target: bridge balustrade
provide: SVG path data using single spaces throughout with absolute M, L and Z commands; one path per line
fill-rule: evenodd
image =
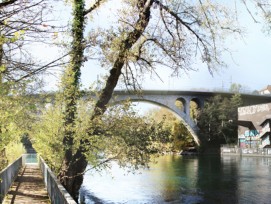
M 8 191 L 16 177 L 17 176 L 20 169 L 22 165 L 22 156 L 21 156 L 14 162 L 0 172 L 0 177 L 1 181 L 0 186 L 0 202 L 1 204 L 3 200 Z
M 77 204 L 63 186 L 59 182 L 54 174 L 45 162 L 40 156 L 39 158 L 39 165 L 43 175 L 44 181 L 45 184 L 50 198 L 52 203 L 57 204 Z
M 26 164 L 39 164 L 40 169 L 41 169 L 44 182 L 52 204 L 76 204 L 76 203 L 70 195 L 60 183 L 54 174 L 45 162 L 41 157 L 37 158 L 37 154 L 24 154 L 3 170 L 0 173 L 0 203 L 2 203 L 5 196 L 8 192 L 12 184 L 16 178 L 19 172 L 20 168 Z

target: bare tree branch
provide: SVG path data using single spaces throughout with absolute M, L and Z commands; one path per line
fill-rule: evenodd
M 94 111 L 92 118 L 93 119 L 98 116 L 104 113 L 106 109 L 106 106 L 111 98 L 115 87 L 116 87 L 119 77 L 121 74 L 121 70 L 125 62 L 125 58 L 126 54 L 129 50 L 137 41 L 142 35 L 148 24 L 150 19 L 150 10 L 153 3 L 153 0 L 138 0 L 139 4 L 140 3 L 145 5 L 140 8 L 139 18 L 136 23 L 135 25 L 135 29 L 127 34 L 127 37 L 121 42 L 118 57 L 117 57 L 111 70 L 110 69 L 110 74 L 107 80 L 105 87 L 102 91 L 101 95 L 95 106 Z
M 49 67 L 53 67 L 51 65 L 55 64 L 54 63 L 59 61 L 64 58 L 70 54 L 70 53 L 71 52 L 67 53 L 64 55 L 48 63 L 37 69 L 36 69 L 33 71 L 27 74 L 16 80 L 14 81 L 17 82 L 22 81 L 24 79 L 30 77 L 43 71 L 46 69 L 51 68 Z
M 96 0 L 96 2 L 88 9 L 84 11 L 84 15 L 86 15 L 90 13 L 101 5 L 105 0 Z
M 200 41 L 204 48 L 205 47 L 206 49 L 206 42 L 190 27 L 189 23 L 188 23 L 183 20 L 174 12 L 168 7 L 163 4 L 159 1 L 158 0 L 154 0 L 156 4 L 157 4 L 163 9 L 169 13 L 171 15 L 184 26 Z

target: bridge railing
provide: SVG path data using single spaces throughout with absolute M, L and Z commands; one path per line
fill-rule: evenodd
M 39 158 L 39 165 L 43 175 L 44 181 L 45 184 L 50 198 L 52 203 L 57 204 L 76 204 L 76 202 L 74 200 L 66 190 L 59 182 L 54 174 L 45 162 L 40 156 Z
M 35 164 L 39 163 L 39 166 L 42 172 L 43 177 L 45 185 L 47 189 L 51 202 L 51 203 L 56 204 L 76 204 L 76 203 L 70 195 L 60 183 L 54 174 L 45 162 L 40 156 L 38 159 L 37 154 L 23 154 L 23 155 L 3 170 L 0 173 L 0 202 L 1 204 L 5 196 L 8 192 L 13 182 L 17 176 L 19 172 L 20 168 L 26 164 Z
M 15 161 L 7 167 L 0 172 L 0 177 L 1 181 L 0 186 L 0 202 L 1 204 L 3 200 L 8 191 L 16 177 L 17 177 L 19 171 L 22 165 L 22 159 L 23 157 L 21 156 Z

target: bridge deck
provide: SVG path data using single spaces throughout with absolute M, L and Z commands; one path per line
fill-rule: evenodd
M 16 179 L 5 198 L 4 202 L 2 203 L 7 204 L 11 203 L 24 204 L 29 204 L 27 203 L 36 204 L 47 204 L 51 203 L 49 198 L 43 181 L 41 172 L 37 164 L 27 164 L 26 166 L 21 169 Z

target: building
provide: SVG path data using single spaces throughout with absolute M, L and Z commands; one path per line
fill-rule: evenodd
M 270 145 L 270 123 L 271 119 L 269 118 L 266 119 L 262 122 L 260 126 L 262 127 L 261 134 L 260 132 L 261 143 L 262 147 L 269 147 Z
M 271 103 L 266 103 L 268 104 L 262 104 L 242 107 L 238 108 L 238 143 L 239 147 L 246 148 L 263 148 L 270 147 L 270 137 L 271 133 L 270 129 L 271 125 Z
M 259 92 L 260 95 L 271 95 L 271 85 L 268 85 L 268 86 L 261 90 Z

